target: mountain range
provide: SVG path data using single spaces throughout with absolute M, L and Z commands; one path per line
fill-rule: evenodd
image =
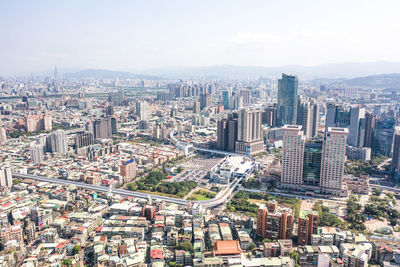
M 125 79 L 147 79 L 151 80 L 166 79 L 245 79 L 249 78 L 256 79 L 261 77 L 275 79 L 280 77 L 282 73 L 289 73 L 297 75 L 300 81 L 308 81 L 315 85 L 324 84 L 335 86 L 355 86 L 375 88 L 400 88 L 400 62 L 371 62 L 367 63 L 351 63 L 329 64 L 314 66 L 296 66 L 296 65 L 280 67 L 235 66 L 231 65 L 225 65 L 205 67 L 176 67 L 161 69 L 155 69 L 143 71 L 139 74 L 126 71 L 116 71 L 100 69 L 87 69 L 76 72 L 68 73 L 64 75 L 67 78 L 78 78 L 115 79 L 117 76 L 120 80 Z

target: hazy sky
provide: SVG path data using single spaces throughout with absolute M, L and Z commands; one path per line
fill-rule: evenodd
M 311 65 L 345 62 L 362 62 L 383 60 L 392 61 L 400 61 L 400 22 L 399 17 L 400 1 L 334 0 L 295 0 L 291 1 L 277 0 L 244 1 L 226 0 L 184 0 L 180 1 L 170 0 L 117 1 L 86 0 L 72 1 L 51 0 L 7 1 L 0 1 L 0 74 L 49 70 L 56 64 L 60 69 L 73 67 L 139 71 L 144 69 L 174 66 L 205 66 L 225 64 L 268 66 L 279 66 L 292 64 Z

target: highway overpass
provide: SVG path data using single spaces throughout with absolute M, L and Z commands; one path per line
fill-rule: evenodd
M 180 205 L 184 205 L 187 206 L 190 202 L 202 204 L 203 207 L 208 208 L 214 207 L 219 205 L 225 202 L 229 197 L 241 180 L 237 179 L 231 183 L 230 186 L 225 189 L 213 199 L 200 201 L 191 201 L 170 197 L 127 190 L 117 189 L 112 189 L 111 193 L 120 195 L 125 196 L 129 196 L 137 198 L 147 199 L 151 198 L 155 200 L 159 200 Z M 43 182 L 60 184 L 63 185 L 72 185 L 88 190 L 92 190 L 98 192 L 102 192 L 109 193 L 111 188 L 102 186 L 86 184 L 86 183 L 68 180 L 49 178 L 41 176 L 30 174 L 12 173 L 13 178 L 26 179 L 30 179 Z

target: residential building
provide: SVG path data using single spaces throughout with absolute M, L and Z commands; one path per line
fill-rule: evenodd
M 13 184 L 12 176 L 11 172 L 11 168 L 9 167 L 1 167 L 0 170 L 0 187 L 6 187 L 11 188 Z
M 278 207 L 276 200 L 259 207 L 257 214 L 257 234 L 263 238 L 276 239 L 290 239 L 292 236 L 293 226 L 293 222 L 294 218 L 293 213 L 291 209 L 286 207 Z
M 298 223 L 298 233 L 297 231 L 298 239 L 298 244 L 301 245 L 309 245 L 311 242 L 311 238 L 313 234 L 317 234 L 318 230 L 318 213 L 317 211 L 307 210 L 302 210 L 299 212 Z

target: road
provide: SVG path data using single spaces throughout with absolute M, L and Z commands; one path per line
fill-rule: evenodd
M 61 184 L 64 185 L 74 185 L 78 187 L 99 192 L 108 192 L 111 190 L 107 187 L 87 184 L 85 183 L 68 180 L 57 179 L 44 177 L 31 174 L 12 173 L 13 178 L 27 179 L 31 179 L 44 182 Z M 181 205 L 187 205 L 188 201 L 181 199 L 151 194 L 133 191 L 118 189 L 112 189 L 112 194 L 117 194 L 125 196 L 130 196 L 138 198 L 149 199 L 149 197 L 156 200 L 160 200 Z
M 129 196 L 137 198 L 147 199 L 151 198 L 155 200 L 159 200 L 180 205 L 184 205 L 186 206 L 190 203 L 197 203 L 201 204 L 205 208 L 209 208 L 217 206 L 225 202 L 230 195 L 239 183 L 241 179 L 235 179 L 225 190 L 218 194 L 215 198 L 210 200 L 194 201 L 189 201 L 184 199 L 180 199 L 152 194 L 145 193 L 127 190 L 117 189 L 112 189 L 112 194 L 116 194 L 125 196 Z M 110 192 L 110 188 L 108 187 L 87 184 L 85 183 L 68 180 L 49 178 L 32 174 L 28 174 L 12 173 L 13 178 L 26 179 L 30 179 L 43 182 L 60 184 L 65 185 L 72 185 L 89 190 L 92 190 L 98 192 L 103 192 L 107 193 Z

